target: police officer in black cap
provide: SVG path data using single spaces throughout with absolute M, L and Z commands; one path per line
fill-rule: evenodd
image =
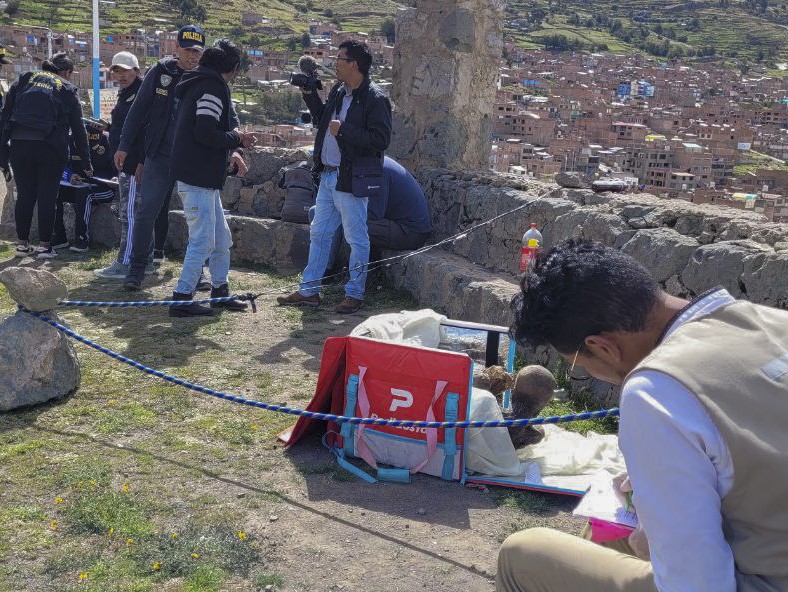
M 134 214 L 131 260 L 124 287 L 131 290 L 139 290 L 145 273 L 146 265 L 151 255 L 154 226 L 160 212 L 167 207 L 176 181 L 170 171 L 170 164 L 177 106 L 174 90 L 184 72 L 196 67 L 205 45 L 205 35 L 202 29 L 192 24 L 181 28 L 178 33 L 177 57 L 162 59 L 145 77 L 124 123 L 119 147 L 114 156 L 115 165 L 118 170 L 122 170 L 126 157 L 140 134 L 144 134 L 145 152 L 141 200 Z
M 69 159 L 69 129 L 72 133 L 74 148 L 80 157 L 79 173 L 92 177 L 90 152 L 76 87 L 68 81 L 73 71 L 73 61 L 63 51 L 42 63 L 42 71 L 22 74 L 11 86 L 0 119 L 0 165 L 7 180 L 10 180 L 9 161 L 16 177 L 17 197 L 15 217 L 18 240 L 15 255 L 21 258 L 36 253 L 38 258 L 53 258 L 57 254 L 51 244 L 60 179 Z M 38 204 L 38 226 L 40 246 L 34 250 L 28 243 L 34 207 Z

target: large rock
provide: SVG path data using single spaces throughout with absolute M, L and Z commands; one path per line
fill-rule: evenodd
M 744 280 L 745 270 L 755 270 L 763 264 L 771 250 L 751 241 L 732 241 L 727 242 L 704 245 L 695 251 L 681 277 L 682 283 L 695 294 L 699 294 L 709 289 L 719 285 L 725 288 L 736 298 L 746 296 L 747 290 Z
M 5 411 L 21 407 L 40 403 L 67 395 L 79 387 L 81 376 L 79 365 L 71 343 L 66 336 L 28 313 L 20 311 L 0 322 L 0 411 Z
M 33 311 L 41 312 L 50 310 L 56 306 L 59 301 L 66 298 L 68 293 L 65 283 L 50 272 L 26 267 L 10 267 L 0 272 L 0 280 L 6 287 L 12 299 L 18 303 Z
M 681 234 L 669 228 L 641 229 L 622 247 L 622 251 L 630 255 L 640 262 L 654 277 L 658 282 L 663 283 L 686 268 L 690 259 L 695 251 L 700 246 L 697 240 Z
M 577 189 L 583 189 L 587 187 L 587 185 L 581 173 L 575 172 L 560 172 L 555 175 L 555 182 L 560 186 L 564 188 Z

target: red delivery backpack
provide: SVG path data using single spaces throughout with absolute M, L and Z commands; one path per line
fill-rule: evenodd
M 464 354 L 356 337 L 328 338 L 325 343 L 316 393 L 306 410 L 338 415 L 416 421 L 465 421 L 468 416 L 473 368 L 473 360 Z M 447 429 L 364 425 L 329 422 L 323 442 L 336 456 L 340 465 L 368 482 L 380 480 L 408 482 L 411 474 L 422 472 L 449 480 L 463 479 L 466 430 L 454 428 Z M 302 416 L 293 427 L 279 436 L 288 445 L 294 444 L 315 422 Z M 375 477 L 347 461 L 350 457 L 361 458 L 377 472 Z

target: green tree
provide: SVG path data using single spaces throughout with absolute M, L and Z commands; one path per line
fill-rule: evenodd
M 387 41 L 392 45 L 395 41 L 395 23 L 394 19 L 389 17 L 385 19 L 381 22 L 380 29 L 383 34 L 387 37 Z
M 311 45 L 311 38 L 309 33 L 308 32 L 304 32 L 300 39 L 300 43 L 301 47 L 305 49 L 310 47 Z
M 10 17 L 14 16 L 18 13 L 20 4 L 20 0 L 8 0 L 5 11 Z

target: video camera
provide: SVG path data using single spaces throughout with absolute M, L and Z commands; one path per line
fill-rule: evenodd
M 291 72 L 289 79 L 289 83 L 297 87 L 311 91 L 320 90 L 324 89 L 322 83 L 317 76 L 317 72 L 319 65 L 313 57 L 308 55 L 303 55 L 298 61 L 298 65 L 300 72 Z

